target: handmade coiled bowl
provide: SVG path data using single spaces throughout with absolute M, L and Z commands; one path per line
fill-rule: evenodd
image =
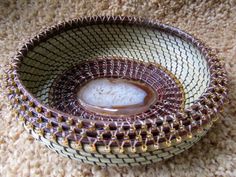
M 227 78 L 222 62 L 213 55 L 201 42 L 190 35 L 176 28 L 151 20 L 142 19 L 134 17 L 104 17 L 80 18 L 63 23 L 47 29 L 27 42 L 18 52 L 14 58 L 6 76 L 8 95 L 17 118 L 21 121 L 30 134 L 49 148 L 63 155 L 81 162 L 95 164 L 103 166 L 131 166 L 148 164 L 169 158 L 189 148 L 207 132 L 217 118 L 217 114 L 222 108 L 227 96 Z

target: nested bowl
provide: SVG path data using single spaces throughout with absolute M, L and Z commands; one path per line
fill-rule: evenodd
M 42 142 L 49 148 L 63 155 L 81 162 L 110 166 L 133 166 L 153 163 L 173 156 L 189 148 L 205 134 L 217 118 L 217 113 L 221 110 L 227 95 L 227 77 L 222 63 L 201 42 L 190 35 L 176 28 L 151 20 L 142 19 L 134 17 L 106 17 L 97 17 L 81 18 L 62 23 L 46 30 L 28 41 L 18 52 L 13 60 L 6 77 L 9 98 L 17 117 L 33 137 Z M 108 99 L 103 95 L 91 97 L 99 81 L 108 84 L 107 89 L 111 84 L 122 85 L 114 94 L 118 94 L 121 87 L 123 97 L 119 100 L 121 104 L 129 104 L 120 106 L 115 104 L 118 98 L 111 102 L 112 95 L 107 95 Z M 142 94 L 142 101 L 131 105 L 130 101 Z M 90 97 L 90 101 L 81 99 L 80 94 L 86 93 Z M 97 81 L 92 86 L 85 86 L 93 81 Z M 110 107 L 105 106 L 110 103 Z

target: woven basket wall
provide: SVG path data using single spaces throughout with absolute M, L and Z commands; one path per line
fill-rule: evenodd
M 7 73 L 6 79 L 9 98 L 16 116 L 20 120 L 31 135 L 51 149 L 67 157 L 86 163 L 111 166 L 131 166 L 149 164 L 171 157 L 189 148 L 207 132 L 217 118 L 217 114 L 222 108 L 227 96 L 227 77 L 222 63 L 201 42 L 190 35 L 176 28 L 164 25 L 156 21 L 130 17 L 91 17 L 89 18 L 82 18 L 66 22 L 47 29 L 27 42 L 16 55 Z M 162 101 L 141 114 L 121 117 L 105 116 L 89 112 L 81 107 L 74 96 L 75 88 L 93 79 L 108 78 L 122 78 L 139 80 L 161 90 Z

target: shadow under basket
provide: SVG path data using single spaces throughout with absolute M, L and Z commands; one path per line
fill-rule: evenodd
M 81 162 L 106 166 L 132 166 L 148 164 L 169 158 L 189 148 L 207 132 L 217 118 L 217 113 L 222 109 L 227 96 L 227 78 L 222 62 L 215 57 L 201 42 L 190 35 L 176 28 L 162 24 L 156 21 L 131 17 L 105 17 L 80 18 L 66 22 L 47 29 L 27 42 L 16 54 L 7 72 L 6 78 L 8 95 L 17 117 L 33 137 L 40 141 L 49 148 L 63 155 Z M 117 90 L 107 98 L 98 91 L 104 83 L 109 85 L 105 88 L 122 90 L 120 96 Z M 133 100 L 143 100 L 133 104 L 128 104 Z M 86 101 L 81 101 L 80 95 L 86 97 Z M 94 85 L 85 87 L 94 80 Z M 117 98 L 111 101 L 117 94 L 120 99 Z M 104 103 L 110 106 L 98 106 Z M 98 95 L 93 96 L 96 91 Z M 96 84 L 101 84 L 98 88 Z M 116 100 L 120 101 L 119 105 Z

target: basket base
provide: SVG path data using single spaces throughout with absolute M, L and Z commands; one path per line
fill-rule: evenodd
M 53 83 L 51 87 L 49 100 L 50 106 L 51 106 L 61 111 L 77 116 L 83 116 L 84 118 L 98 120 L 118 120 L 122 121 L 127 120 L 141 120 L 158 116 L 163 116 L 182 111 L 184 108 L 185 96 L 182 86 L 175 76 L 164 68 L 157 64 L 149 64 L 129 59 L 125 59 L 111 57 L 107 58 L 98 58 L 79 64 L 58 76 Z M 92 81 L 98 79 L 110 79 L 117 80 L 121 79 L 131 83 L 132 82 L 139 86 L 142 85 L 142 89 L 145 90 L 148 96 L 147 102 L 143 105 L 134 105 L 138 107 L 131 106 L 132 110 L 128 110 L 123 109 L 127 114 L 118 115 L 121 113 L 115 114 L 111 114 L 111 110 L 108 115 L 108 112 L 103 110 L 93 109 L 79 100 L 77 94 L 79 90 Z M 137 81 L 140 85 L 136 84 Z M 96 101 L 100 103 L 100 100 Z

